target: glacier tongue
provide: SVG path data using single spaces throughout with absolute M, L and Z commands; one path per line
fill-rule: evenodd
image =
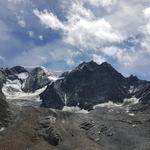
M 10 100 L 11 98 L 11 100 L 18 99 L 34 100 L 39 100 L 39 94 L 40 94 L 45 90 L 47 86 L 46 86 L 42 88 L 37 90 L 33 93 L 29 92 L 31 93 L 27 93 L 23 91 L 22 91 L 20 82 L 18 80 L 12 81 L 10 81 L 10 80 L 6 82 L 6 85 L 5 83 L 2 89 L 3 92 L 6 97 L 6 99 Z
M 26 68 L 27 72 L 17 73 L 19 74 L 15 74 L 11 75 L 15 78 L 9 78 L 9 76 L 8 75 L 6 83 L 3 86 L 2 90 L 8 101 L 9 100 L 21 99 L 24 100 L 37 100 L 37 102 L 40 98 L 39 99 L 39 94 L 40 94 L 45 90 L 47 86 L 46 85 L 42 88 L 38 89 L 34 92 L 24 92 L 24 90 L 23 90 L 26 83 L 27 81 L 28 83 L 28 77 L 31 76 L 32 76 L 32 72 L 35 68 L 36 70 L 35 66 L 33 67 L 28 67 Z M 46 74 L 48 79 L 52 82 L 54 82 L 59 79 L 59 78 L 54 75 L 47 70 L 43 67 L 38 67 L 41 68 Z

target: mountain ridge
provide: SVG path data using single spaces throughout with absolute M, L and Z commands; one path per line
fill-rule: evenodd
M 92 62 L 88 62 L 82 64 L 71 71 L 63 73 L 60 77 L 49 76 L 40 68 L 33 69 L 25 73 L 23 68 L 17 67 L 11 69 L 10 74 L 0 71 L 0 149 L 13 150 L 23 149 L 42 150 L 40 149 L 47 150 L 51 149 L 58 150 L 82 149 L 89 150 L 97 150 L 101 149 L 106 150 L 142 150 L 149 150 L 150 146 L 149 140 L 150 136 L 149 132 L 150 130 L 150 102 L 149 104 L 150 96 L 150 83 L 147 81 L 143 81 L 132 75 L 127 78 L 115 70 L 110 64 L 106 63 L 99 65 Z M 22 86 L 28 81 L 30 86 L 26 92 L 22 90 Z M 45 80 L 42 78 L 50 79 L 45 88 Z M 36 91 L 32 90 L 33 86 L 39 89 Z M 32 80 L 28 80 L 28 76 L 31 76 Z M 10 98 L 7 97 L 8 92 L 10 92 Z M 40 94 L 42 101 L 38 99 Z M 20 93 L 14 97 L 13 97 L 16 93 Z M 4 94 L 1 92 L 6 90 Z M 7 110 L 8 110 L 12 113 L 10 114 Z M 8 120 L 10 116 L 12 119 Z
M 99 103 L 101 103 L 109 101 L 118 102 L 122 102 L 126 98 L 130 98 L 134 96 L 142 100 L 142 102 L 146 102 L 149 97 L 149 95 L 143 93 L 146 92 L 147 88 L 149 89 L 150 82 L 149 81 L 141 80 L 136 77 L 131 75 L 131 76 L 127 78 L 125 77 L 110 65 L 109 63 L 105 62 L 100 65 L 96 64 L 93 60 L 89 62 L 84 62 L 71 71 L 67 73 L 64 75 L 64 79 L 60 80 L 57 81 L 52 84 L 48 85 L 47 89 L 42 93 L 40 95 L 41 99 L 43 99 L 42 106 L 47 107 L 51 107 L 51 105 L 55 103 L 59 106 L 53 108 L 60 108 L 64 106 L 65 97 L 67 97 L 67 105 L 70 106 L 80 106 L 80 108 L 88 109 L 90 110 L 95 105 Z M 57 97 L 56 99 L 54 98 Z
M 24 93 L 33 92 L 33 93 L 37 90 L 47 86 L 47 88 L 39 93 L 40 99 L 42 99 L 41 107 L 48 107 L 52 108 L 61 109 L 65 106 L 78 106 L 82 109 L 86 109 L 89 110 L 93 109 L 93 106 L 98 104 L 103 103 L 110 101 L 118 103 L 122 103 L 125 98 L 130 98 L 134 97 L 138 99 L 143 103 L 149 103 L 150 95 L 149 91 L 150 87 L 150 82 L 145 80 L 141 80 L 137 77 L 132 75 L 128 77 L 125 77 L 115 69 L 112 65 L 107 62 L 103 62 L 102 64 L 98 64 L 92 60 L 92 61 L 88 62 L 84 62 L 80 64 L 71 71 L 62 73 L 59 78 L 54 76 L 43 67 L 39 67 L 33 68 L 29 70 L 24 67 L 20 66 L 16 66 L 9 69 L 7 68 L 2 70 L 4 75 L 8 80 L 11 87 L 5 90 L 7 92 L 12 91 L 13 95 L 14 82 L 19 83 L 19 87 Z M 15 91 L 19 89 L 14 89 Z

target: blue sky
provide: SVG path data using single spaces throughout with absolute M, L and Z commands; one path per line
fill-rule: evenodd
M 131 0 L 129 1 L 123 0 L 51 0 L 0 0 L 0 67 L 9 67 L 17 65 L 30 66 L 39 66 L 41 65 L 47 67 L 51 70 L 66 70 L 71 69 L 83 61 L 88 61 L 93 59 L 96 62 L 100 64 L 104 61 L 108 61 L 122 73 L 127 76 L 131 74 L 137 75 L 141 78 L 150 80 L 150 4 L 150 0 Z

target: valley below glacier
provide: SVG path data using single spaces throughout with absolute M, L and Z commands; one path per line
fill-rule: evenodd
M 94 110 L 87 113 L 77 113 L 58 110 L 47 108 L 41 108 L 37 106 L 22 106 L 21 108 L 18 106 L 12 106 L 13 118 L 12 116 L 11 124 L 2 131 L 0 133 L 0 148 L 7 150 L 72 150 L 150 150 L 150 107 L 145 105 L 141 108 L 138 104 L 133 106 L 129 113 L 125 106 L 121 107 L 113 107 L 109 108 L 103 107 L 98 107 Z M 144 106 L 144 110 L 142 109 Z

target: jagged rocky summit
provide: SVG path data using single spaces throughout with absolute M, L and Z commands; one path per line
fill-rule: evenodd
M 50 80 L 48 79 L 48 75 L 46 71 L 41 67 L 29 68 L 27 69 L 23 67 L 19 66 L 16 66 L 10 69 L 6 69 L 4 70 L 5 74 L 5 75 L 8 79 L 12 81 L 19 80 L 22 85 L 21 89 L 25 92 L 33 92 L 43 87 L 49 83 L 50 83 Z
M 90 110 L 94 107 L 93 106 L 98 104 L 110 101 L 115 102 L 123 102 L 124 99 L 127 98 L 135 97 L 139 99 L 142 103 L 149 103 L 150 97 L 150 82 L 141 80 L 136 77 L 132 75 L 131 76 L 127 78 L 125 77 L 113 68 L 109 63 L 105 62 L 100 65 L 99 65 L 93 61 L 89 61 L 91 62 L 84 62 L 70 72 L 67 72 L 62 75 L 63 78 L 60 79 L 48 85 L 48 86 L 44 92 L 40 94 L 40 96 L 43 101 L 42 100 L 42 105 L 43 107 L 47 107 L 59 109 L 62 109 L 65 105 L 70 106 L 78 106 L 82 109 L 86 109 Z
M 123 103 L 124 99 L 128 99 L 133 97 L 138 98 L 140 102 L 145 103 L 149 103 L 150 97 L 150 82 L 138 79 L 137 77 L 132 75 L 127 78 L 125 77 L 111 66 L 109 63 L 105 62 L 99 65 L 93 61 L 88 62 L 84 62 L 71 71 L 62 73 L 61 77 L 56 77 L 51 73 L 48 72 L 45 68 L 41 67 L 34 67 L 27 68 L 19 66 L 14 67 L 9 69 L 1 69 L 1 79 L 2 81 L 1 88 L 8 99 L 19 99 L 23 94 L 23 98 L 30 95 L 27 93 L 33 93 L 33 95 L 39 95 L 40 93 L 40 98 L 42 102 L 41 106 L 50 108 L 61 109 L 65 106 L 77 106 L 83 109 L 89 110 L 93 109 L 93 106 L 110 101 L 118 103 Z M 45 88 L 39 92 L 36 91 L 43 88 L 44 86 Z

